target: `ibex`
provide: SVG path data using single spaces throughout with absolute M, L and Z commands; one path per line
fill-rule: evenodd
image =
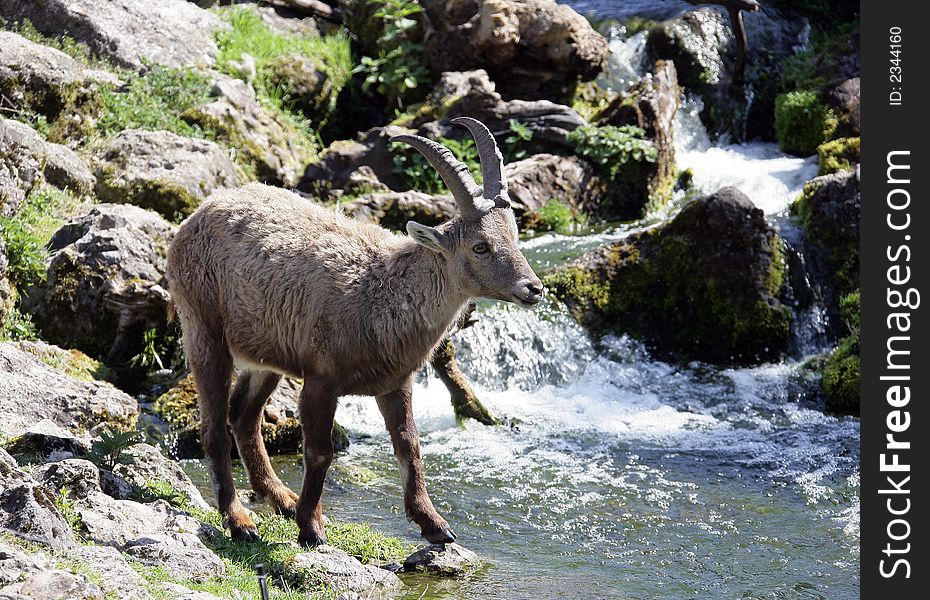
M 300 543 L 311 546 L 325 543 L 321 504 L 323 482 L 333 457 L 331 427 L 340 395 L 374 395 L 391 438 L 402 481 L 406 513 L 430 543 L 451 543 L 457 536 L 436 511 L 426 491 L 417 430 L 412 413 L 412 375 L 426 361 L 470 297 L 482 297 L 531 306 L 541 301 L 543 286 L 519 250 L 517 226 L 507 192 L 501 154 L 488 128 L 473 118 L 459 118 L 452 121 L 469 129 L 477 144 L 484 184 L 479 188 L 466 167 L 440 144 L 416 135 L 400 135 L 391 139 L 412 145 L 436 169 L 454 196 L 460 215 L 434 228 L 411 221 L 407 225 L 408 238 L 375 225 L 358 222 L 285 191 L 259 184 L 215 192 L 180 227 L 169 250 L 167 272 L 171 293 L 182 324 L 186 354 L 200 398 L 202 442 L 215 485 L 219 510 L 234 539 L 256 540 L 259 532 L 237 498 L 231 468 L 231 442 L 226 428 L 229 423 L 253 488 L 281 513 L 297 517 Z M 264 405 L 283 375 L 304 379 L 298 408 L 303 434 L 304 481 L 300 497 L 288 489 L 272 469 L 259 429 Z M 234 365 L 240 372 L 234 389 L 230 390 Z

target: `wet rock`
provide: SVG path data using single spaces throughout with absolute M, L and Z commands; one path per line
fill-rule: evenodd
M 479 566 L 481 562 L 477 554 L 457 544 L 433 544 L 419 550 L 407 557 L 404 562 L 403 569 L 409 572 L 414 571 L 432 573 L 440 575 L 460 575 Z
M 170 533 L 166 534 L 152 534 L 132 540 L 123 546 L 123 553 L 143 563 L 157 565 L 175 577 L 200 581 L 221 576 L 225 573 L 225 566 L 222 560 L 207 548 L 196 535 L 189 533 Z
M 0 92 L 3 96 L 5 108 L 41 115 L 52 125 L 50 133 L 56 140 L 69 131 L 80 131 L 93 124 L 93 116 L 99 107 L 99 91 L 101 87 L 112 87 L 120 84 L 118 78 L 106 72 L 87 68 L 63 52 L 31 41 L 13 32 L 0 30 L 0 45 L 4 50 L 0 58 Z M 4 9 L 12 0 L 0 0 L 0 16 L 6 16 Z
M 503 140 L 511 134 L 509 124 L 511 120 L 518 121 L 532 132 L 532 139 L 521 146 L 525 151 L 536 153 L 546 152 L 561 153 L 569 152 L 574 148 L 566 139 L 566 135 L 577 127 L 586 123 L 571 107 L 545 100 L 532 101 L 522 100 L 504 100 L 485 70 L 479 69 L 472 71 L 443 73 L 437 85 L 411 119 L 400 124 L 417 130 L 422 135 L 436 139 L 441 136 L 450 137 L 461 137 L 466 134 L 462 128 L 452 124 L 451 120 L 459 116 L 470 116 L 483 122 L 498 139 L 498 143 L 503 147 Z
M 181 116 L 188 122 L 211 128 L 217 132 L 221 140 L 238 149 L 243 160 L 249 164 L 256 178 L 265 183 L 294 187 L 298 182 L 300 173 L 309 160 L 311 148 L 303 147 L 300 142 L 302 138 L 293 127 L 264 108 L 259 102 L 251 85 L 244 81 L 216 73 L 211 93 L 217 99 L 203 106 L 187 110 Z
M 107 383 L 84 381 L 73 378 L 44 363 L 34 355 L 22 350 L 13 342 L 0 342 L 0 428 L 7 436 L 17 436 L 27 431 L 37 422 L 47 419 L 64 428 L 73 429 L 90 429 L 106 423 L 117 427 L 134 425 L 138 410 L 136 400 Z
M 345 214 L 360 220 L 379 224 L 390 229 L 404 231 L 407 223 L 412 220 L 430 226 L 434 226 L 448 220 L 459 213 L 451 195 L 434 196 L 415 191 L 366 194 L 341 206 Z
M 53 548 L 72 548 L 75 544 L 71 528 L 68 523 L 55 506 L 52 493 L 29 475 L 20 470 L 15 460 L 6 451 L 0 448 L 0 527 L 25 539 L 43 543 Z
M 473 69 L 479 66 L 488 70 L 494 80 L 499 82 L 507 97 L 563 99 L 571 95 L 577 82 L 594 79 L 606 66 L 609 52 L 605 38 L 595 31 L 585 19 L 568 6 L 549 0 L 469 0 L 451 3 L 445 0 L 426 0 L 421 3 L 426 12 L 414 16 L 420 20 L 420 27 L 413 32 L 414 39 L 424 45 L 423 60 L 436 78 L 443 72 Z M 374 8 L 363 0 L 354 0 L 350 7 L 348 25 L 359 38 L 370 56 L 377 56 L 378 37 L 383 34 L 377 20 L 372 18 Z
M 852 171 L 841 171 L 835 174 L 818 177 L 806 183 L 802 194 L 791 210 L 800 217 L 805 230 L 805 245 L 813 250 L 809 259 L 815 262 L 813 268 L 823 267 L 836 290 L 826 296 L 835 309 L 838 305 L 838 297 L 859 287 L 859 232 L 860 208 L 859 168 Z
M 837 128 L 833 134 L 834 138 L 855 137 L 860 137 L 860 108 L 861 104 L 860 97 L 860 77 L 856 76 L 847 80 L 832 89 L 827 96 L 828 105 L 835 110 L 838 118 Z
M 701 360 L 716 363 L 749 363 L 777 358 L 788 345 L 791 313 L 778 299 L 785 275 L 781 240 L 752 202 L 735 188 L 726 188 L 690 202 L 672 221 L 588 253 L 546 278 L 546 286 L 565 302 L 578 320 L 596 331 L 626 332 L 645 339 L 654 350 L 684 360 Z
M 142 349 L 142 333 L 146 330 L 166 331 L 166 316 L 169 297 L 164 285 L 165 256 L 175 227 L 155 213 L 130 205 L 101 204 L 93 206 L 89 213 L 75 217 L 54 234 L 50 242 L 51 255 L 46 280 L 34 287 L 24 304 L 47 339 L 65 347 L 77 348 L 110 364 L 125 364 Z
M 62 189 L 67 188 L 79 194 L 88 193 L 93 189 L 95 178 L 84 161 L 67 146 L 46 142 L 28 125 L 0 117 L 0 215 L 9 215 L 16 211 L 30 191 L 44 181 Z
M 132 568 L 121 553 L 116 549 L 110 546 L 100 546 L 80 545 L 71 552 L 71 556 L 89 567 L 93 572 L 98 573 L 101 577 L 100 587 L 105 594 L 110 594 L 123 600 L 147 600 L 151 597 L 146 588 L 146 581 L 136 570 Z
M 129 129 L 119 133 L 99 155 L 98 178 L 96 189 L 98 197 L 105 202 L 131 204 L 156 211 L 167 219 L 177 221 L 192 213 L 202 200 L 216 189 L 239 186 L 240 181 L 236 168 L 225 150 L 212 141 L 184 137 L 165 131 L 152 131 Z
M 184 0 L 165 0 L 155 3 L 144 0 L 120 0 L 116 2 L 100 2 L 96 0 L 44 0 L 40 2 L 21 2 L 17 0 L 0 0 L 0 15 L 13 23 L 28 19 L 40 32 L 51 36 L 68 35 L 85 44 L 99 57 L 107 59 L 120 66 L 143 71 L 151 62 L 171 67 L 212 66 L 219 51 L 213 41 L 213 32 L 225 26 L 219 17 Z
M 365 565 L 343 551 L 323 544 L 313 551 L 295 555 L 292 560 L 295 567 L 308 571 L 323 584 L 338 591 L 370 593 L 373 588 L 384 591 L 400 589 L 401 584 L 399 579 L 393 572 L 370 565 Z

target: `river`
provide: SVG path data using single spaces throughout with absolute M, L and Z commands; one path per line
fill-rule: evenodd
M 698 363 L 670 364 L 652 358 L 638 342 L 627 338 L 592 339 L 559 307 L 550 303 L 533 310 L 482 302 L 479 323 L 455 336 L 462 368 L 489 409 L 507 418 L 510 426 L 456 425 L 445 388 L 427 371 L 421 373 L 413 395 L 429 489 L 436 506 L 458 533 L 460 543 L 482 555 L 487 565 L 465 578 L 406 577 L 403 598 L 533 599 L 551 598 L 858 598 L 859 420 L 825 413 L 812 391 L 817 385 L 800 365 L 806 357 L 826 350 L 819 311 L 799 316 L 795 325 L 796 348 L 789 360 L 747 368 L 720 368 Z M 338 520 L 366 520 L 383 531 L 417 541 L 418 530 L 403 518 L 400 483 L 388 438 L 372 398 L 343 398 L 336 417 L 352 434 L 351 449 L 337 457 L 326 483 L 324 510 Z M 792 228 L 785 212 L 805 181 L 816 175 L 816 161 L 783 156 L 772 143 L 711 144 L 697 119 L 695 101 L 687 101 L 679 113 L 676 133 L 678 165 L 694 169 L 696 186 L 706 193 L 731 184 L 745 191 L 777 227 Z M 664 216 L 573 235 L 549 234 L 522 242 L 525 253 L 539 271 L 547 270 L 590 248 L 645 228 L 678 209 L 675 203 Z M 299 456 L 276 457 L 277 472 L 296 489 L 302 480 Z M 645 14 L 662 16 L 686 8 L 685 2 L 633 1 Z M 616 63 L 635 55 L 635 41 L 613 41 Z M 579 8 L 611 7 L 613 2 L 577 0 Z M 240 468 L 236 473 L 242 488 L 248 484 Z

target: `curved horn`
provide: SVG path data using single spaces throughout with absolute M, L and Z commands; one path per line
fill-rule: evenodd
M 451 192 L 462 215 L 471 214 L 477 210 L 474 199 L 480 192 L 480 188 L 475 182 L 466 165 L 458 160 L 449 150 L 440 144 L 421 136 L 404 134 L 391 137 L 390 142 L 404 142 L 419 151 L 439 174 Z
M 451 120 L 452 123 L 466 127 L 475 140 L 482 168 L 483 184 L 483 194 L 485 198 L 493 199 L 498 196 L 507 192 L 507 186 L 503 168 L 503 158 L 495 139 L 487 127 L 479 121 L 470 117 L 459 117 Z

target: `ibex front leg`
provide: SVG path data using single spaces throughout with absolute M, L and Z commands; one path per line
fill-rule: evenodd
M 333 458 L 332 430 L 337 401 L 337 397 L 326 384 L 306 378 L 300 397 L 300 418 L 303 436 L 304 470 L 305 470 L 303 486 L 297 505 L 296 518 L 299 529 L 298 541 L 303 545 L 314 546 L 324 544 L 326 540 L 323 524 L 321 498 L 325 476 Z
M 424 472 L 420 455 L 418 433 L 412 412 L 412 384 L 409 378 L 402 386 L 393 392 L 377 397 L 377 402 L 391 437 L 404 491 L 404 504 L 407 517 L 420 526 L 423 537 L 432 543 L 451 543 L 457 537 L 448 524 L 436 511 L 426 491 Z

